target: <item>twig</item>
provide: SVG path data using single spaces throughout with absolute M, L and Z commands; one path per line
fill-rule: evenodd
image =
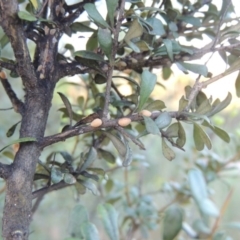
M 27 43 L 25 34 L 23 34 L 24 30 L 23 24 L 19 21 L 17 13 L 18 9 L 18 2 L 13 0 L 4 1 L 4 5 L 1 1 L 1 13 L 0 20 L 1 26 L 8 37 L 10 41 L 16 59 L 17 65 L 16 71 L 21 77 L 23 82 L 26 89 L 29 90 L 37 86 L 37 78 L 31 59 Z
M 124 190 L 127 202 L 129 207 L 131 206 L 131 202 L 129 194 L 129 188 L 128 173 L 128 168 L 125 168 L 124 171 L 124 183 L 125 185 Z
M 125 131 L 124 130 L 122 127 L 116 126 L 116 129 L 123 135 L 128 138 L 138 146 L 139 146 L 140 149 L 145 150 L 146 150 L 144 145 L 136 138 L 127 132 Z
M 0 59 L 0 67 L 7 69 L 11 71 L 16 70 L 16 65 L 13 63 L 2 61 Z
M 7 179 L 10 174 L 11 174 L 12 170 L 12 165 L 8 165 L 6 164 L 0 163 L 0 178 Z
M 63 22 L 68 24 L 68 25 L 70 24 L 76 19 L 85 11 L 84 6 L 87 3 L 93 3 L 97 1 L 95 0 L 85 0 L 80 2 L 79 2 L 72 5 L 67 5 L 66 2 L 63 6 L 63 7 L 69 14 L 68 16 L 63 19 Z
M 208 239 L 211 240 L 214 234 L 218 228 L 219 225 L 221 220 L 223 217 L 229 203 L 231 199 L 233 193 L 233 189 L 231 189 L 228 194 L 221 208 L 219 216 L 217 217 L 211 231 L 211 233 Z
M 231 67 L 224 72 L 208 80 L 201 82 L 195 82 L 194 86 L 193 86 L 192 90 L 188 99 L 188 104 L 186 108 L 184 109 L 189 109 L 190 106 L 193 100 L 197 95 L 200 90 L 207 87 L 209 85 L 230 74 L 232 73 L 240 70 L 240 66 L 239 62 L 235 62 L 235 66 L 232 65 Z
M 64 141 L 69 138 L 75 136 L 90 132 L 97 131 L 106 128 L 113 128 L 117 126 L 118 126 L 118 120 L 120 119 L 111 119 L 106 122 L 102 122 L 104 123 L 99 127 L 95 128 L 88 125 L 82 125 L 78 127 L 74 127 L 67 130 L 61 133 L 56 134 L 51 136 L 45 137 L 39 143 L 39 147 L 44 148 L 55 143 L 62 141 Z M 173 118 L 186 118 L 183 111 L 180 115 L 178 111 L 175 112 L 169 112 L 169 115 Z M 137 114 L 133 114 L 128 116 L 132 121 L 143 121 L 143 119 L 141 115 Z M 151 118 L 153 118 L 154 119 L 158 117 L 161 113 L 162 112 L 153 112 Z
M 13 107 L 8 107 L 10 108 L 0 108 L 0 111 L 5 111 L 13 109 Z
M 107 74 L 107 81 L 105 95 L 105 100 L 103 112 L 103 120 L 107 120 L 108 116 L 108 111 L 110 99 L 110 95 L 112 79 L 112 76 L 114 68 L 114 61 L 118 46 L 118 38 L 121 26 L 124 16 L 124 12 L 125 0 L 121 0 L 120 3 L 120 7 L 118 11 L 118 17 L 115 29 L 113 29 L 113 34 L 114 36 L 113 41 L 112 58 L 112 62 L 110 66 L 109 67 Z
M 139 60 L 133 62 L 132 59 L 127 56 L 119 59 L 119 60 L 127 64 L 123 66 L 117 65 L 114 66 L 114 70 L 123 71 L 129 69 L 135 70 L 137 72 L 141 72 L 143 67 L 149 67 L 151 68 L 163 66 L 170 62 L 169 56 L 163 56 L 160 58 L 154 58 L 153 56 L 147 59 L 143 57 L 145 53 L 135 53 L 133 58 Z M 70 63 L 67 62 L 59 64 L 57 74 L 58 79 L 71 75 L 72 76 L 77 74 L 81 74 L 93 72 L 89 67 L 85 65 L 74 60 Z M 173 63 L 185 58 L 190 61 L 191 60 L 199 59 L 206 54 L 212 51 L 221 51 L 219 50 L 231 51 L 238 47 L 240 47 L 240 43 L 236 43 L 231 45 L 218 47 L 211 50 L 211 46 L 209 45 L 201 49 L 195 49 L 195 53 L 191 55 L 190 54 L 182 53 L 179 60 L 179 58 L 175 60 L 174 59 Z M 109 67 L 106 60 L 106 62 L 101 62 L 100 66 L 102 70 L 106 75 L 109 70 Z
M 68 184 L 63 181 L 60 182 L 56 184 L 50 185 L 52 186 L 42 188 L 33 192 L 32 195 L 32 199 L 34 199 L 44 195 L 50 192 L 64 188 L 69 186 L 73 186 L 70 184 Z
M 24 106 L 23 102 L 19 100 L 12 88 L 7 78 L 4 78 L 0 77 L 1 82 L 9 98 L 12 103 L 14 110 L 22 115 L 23 115 L 24 110 Z
M 33 206 L 32 209 L 32 215 L 35 213 L 40 204 L 44 197 L 44 195 L 39 196 L 36 200 L 36 201 Z
M 37 14 L 36 17 L 40 17 L 44 11 L 46 6 L 47 6 L 49 0 L 45 0 L 45 2 L 43 3 L 41 8 Z
M 217 29 L 216 36 L 212 44 L 211 49 L 214 49 L 216 44 L 217 44 L 218 41 L 220 36 L 220 29 L 224 19 L 224 17 L 229 7 L 232 2 L 230 1 L 229 0 L 225 9 L 224 9 L 219 21 L 219 23 Z

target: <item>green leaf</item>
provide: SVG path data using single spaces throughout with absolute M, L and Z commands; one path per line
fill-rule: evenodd
M 117 240 L 119 239 L 118 226 L 118 214 L 114 208 L 111 204 L 106 203 L 106 204 L 99 205 L 97 210 L 99 215 L 102 220 L 104 227 L 104 228 L 110 239 L 111 240 Z
M 212 116 L 221 111 L 229 105 L 232 99 L 232 97 L 231 93 L 228 93 L 227 97 L 221 102 L 217 101 L 215 101 L 212 105 L 212 111 L 211 109 L 210 113 L 206 114 L 208 117 Z
M 152 134 L 159 135 L 160 133 L 159 129 L 157 125 L 154 121 L 155 120 L 153 120 L 149 117 L 143 116 L 145 125 L 146 127 L 147 132 Z
M 102 159 L 103 159 L 109 163 L 114 164 L 116 161 L 115 157 L 111 152 L 101 149 L 96 150 L 98 151 L 98 154 L 99 152 Z
M 183 147 L 185 145 L 186 141 L 186 134 L 184 128 L 183 128 L 181 123 L 179 121 L 178 123 L 178 137 L 176 143 L 179 147 Z
M 30 0 L 36 11 L 37 8 L 38 10 L 38 1 L 36 0 Z
M 101 27 L 110 28 L 110 27 L 101 15 L 96 8 L 96 6 L 95 5 L 91 3 L 88 3 L 84 5 L 84 8 L 87 12 L 89 16 L 94 22 L 95 23 L 99 26 Z
M 165 39 L 161 40 L 163 41 L 165 48 L 166 46 L 167 53 L 171 61 L 173 61 L 173 48 L 172 41 L 169 39 Z
M 21 138 L 13 141 L 1 149 L 0 148 L 0 152 L 1 152 L 8 147 L 12 145 L 17 143 L 30 142 L 35 142 L 38 140 L 36 138 L 30 137 L 24 137 L 26 138 Z
M 163 222 L 163 240 L 173 240 L 177 236 L 180 231 L 182 227 L 183 217 L 183 211 L 180 207 L 176 205 L 172 205 L 166 210 L 165 215 Z
M 203 201 L 201 200 L 206 199 L 208 198 L 207 185 L 203 175 L 201 171 L 197 169 L 190 169 L 188 173 L 188 180 L 190 187 L 191 192 L 194 199 L 198 201 Z
M 74 56 L 78 56 L 79 57 L 93 60 L 100 61 L 104 61 L 103 57 L 100 55 L 90 51 L 81 50 L 76 52 L 75 51 Z
M 73 113 L 71 104 L 70 103 L 67 97 L 63 94 L 59 92 L 58 93 L 60 96 L 67 110 L 69 117 L 69 123 L 70 121 L 69 125 L 72 126 Z
M 84 24 L 84 22 L 74 22 L 74 23 L 70 25 L 70 27 L 72 31 L 72 32 L 76 33 L 77 32 L 82 32 L 80 33 L 85 32 L 95 32 L 96 30 Z
M 159 19 L 155 18 L 149 18 L 145 20 L 148 22 L 146 23 L 150 24 L 150 25 L 152 28 L 152 30 L 149 30 L 148 33 L 152 35 L 159 35 L 161 36 L 166 34 L 164 27 L 162 23 Z
M 63 176 L 64 176 L 62 172 L 57 168 L 56 167 L 52 167 L 51 172 L 51 179 L 52 183 L 55 183 L 53 184 L 59 183 L 62 179 L 63 181 Z
M 21 121 L 18 122 L 8 129 L 7 133 L 6 134 L 7 137 L 11 137 L 14 133 L 17 126 Z
M 156 75 L 152 73 L 145 69 L 141 75 L 140 92 L 140 98 L 138 108 L 139 111 L 142 110 L 142 109 L 144 105 L 148 99 L 155 86 L 157 79 Z
M 37 18 L 33 15 L 27 12 L 23 11 L 18 11 L 18 17 L 23 20 L 30 21 L 37 21 Z
M 116 9 L 118 5 L 118 0 L 106 0 L 107 7 L 108 13 L 108 19 L 109 17 L 111 27 L 114 27 L 114 17 Z
M 165 158 L 169 160 L 170 161 L 171 161 L 175 158 L 175 154 L 173 150 L 169 147 L 165 141 L 165 140 L 166 139 L 162 138 L 162 152 Z
M 200 114 L 198 115 L 202 115 L 206 114 L 211 111 L 212 107 L 209 100 L 207 98 L 206 100 L 202 102 L 196 110 L 195 113 Z
M 2 49 L 9 43 L 9 39 L 5 33 L 0 40 L 1 49 Z M 0 59 L 3 60 L 3 58 Z
M 89 221 L 89 218 L 87 210 L 83 205 L 77 204 L 72 210 L 71 212 L 69 224 L 69 231 L 72 237 L 73 236 L 79 238 L 77 239 L 82 238 L 81 227 L 81 225 L 85 222 Z
M 14 160 L 14 156 L 13 152 L 8 151 L 4 151 L 2 154 L 6 157 L 12 160 Z
M 76 179 L 73 175 L 69 173 L 65 173 L 64 176 L 63 180 L 64 180 L 65 183 L 70 184 L 75 184 L 76 183 Z
M 127 43 L 128 45 L 134 52 L 138 53 L 142 52 L 141 51 L 136 44 L 131 41 L 128 41 Z
M 89 222 L 84 222 L 81 226 L 81 232 L 84 238 L 84 240 L 99 240 L 99 234 L 97 229 L 96 226 Z
M 200 126 L 196 123 L 194 123 L 194 126 L 193 135 L 196 148 L 196 149 L 200 151 L 203 150 L 204 146 L 205 144 L 209 150 L 212 146 L 211 141 L 209 137 Z
M 169 112 L 162 112 L 164 113 L 160 113 L 160 115 L 155 119 L 155 123 L 156 123 L 159 129 L 162 129 L 170 125 L 172 120 L 171 116 L 167 113 Z
M 107 132 L 103 133 L 109 138 L 115 147 L 118 151 L 121 156 L 125 156 L 127 151 L 126 148 L 125 144 L 116 136 Z
M 179 106 L 178 111 L 180 112 L 184 110 L 187 106 L 188 105 L 188 101 L 183 95 L 179 101 Z
M 201 22 L 199 18 L 190 16 L 182 16 L 178 17 L 178 19 L 185 22 L 197 27 L 200 27 L 201 26 Z
M 216 206 L 210 199 L 206 198 L 204 199 L 200 199 L 202 200 L 198 202 L 198 205 L 201 212 L 205 215 L 213 217 L 218 217 L 219 215 L 219 211 Z
M 239 72 L 235 82 L 236 93 L 237 97 L 240 97 L 240 70 Z
M 81 166 L 79 170 L 80 172 L 85 171 L 88 167 L 92 165 L 92 164 L 97 158 L 97 152 L 95 148 L 93 147 L 91 147 L 87 155 L 85 160 Z
M 89 51 L 95 51 L 93 50 L 97 49 L 98 45 L 97 32 L 95 31 L 89 38 L 86 45 L 86 50 Z M 99 54 L 98 58 L 99 56 L 102 60 L 99 61 L 103 61 L 102 55 L 101 57 Z
M 71 156 L 68 152 L 64 151 L 59 151 L 61 152 L 58 152 L 63 158 L 67 164 L 71 165 L 73 162 L 74 161 L 72 155 Z
M 171 124 L 167 129 L 165 132 L 166 136 L 171 138 L 178 137 L 178 135 L 179 127 L 178 122 L 174 122 L 176 123 Z
M 92 194 L 96 195 L 94 196 L 99 196 L 99 192 L 95 184 L 92 183 L 91 180 L 87 179 L 88 180 L 84 180 L 78 179 L 77 181 L 83 185 L 85 187 L 92 192 Z
M 145 107 L 144 108 L 150 111 L 153 111 L 158 110 L 158 111 L 163 109 L 166 108 L 165 103 L 163 101 L 159 100 L 156 100 L 152 102 Z
M 132 160 L 132 151 L 126 139 L 125 140 L 126 151 L 127 149 L 126 154 L 124 157 L 122 164 L 123 167 L 127 167 L 131 164 Z
M 111 33 L 109 29 L 105 29 L 99 28 L 98 31 L 98 40 L 101 48 L 107 57 L 110 61 L 110 63 L 111 63 L 113 59 L 112 58 L 112 40 Z
M 185 71 L 183 72 L 187 72 L 187 70 L 191 71 L 198 74 L 203 75 L 205 77 L 209 76 L 208 75 L 208 70 L 206 66 L 205 65 L 195 64 L 182 62 L 178 61 L 180 62 L 176 62 L 176 63 L 180 70 Z
M 230 142 L 230 138 L 227 132 L 220 128 L 219 127 L 210 125 L 208 122 L 204 121 L 202 125 L 209 127 L 216 135 L 224 141 L 228 143 Z
M 143 28 L 141 24 L 140 24 L 138 19 L 134 19 L 132 22 L 132 23 L 129 29 L 124 38 L 124 40 L 128 45 L 129 41 L 130 41 L 135 38 L 140 37 L 143 33 Z
M 162 75 L 164 80 L 165 80 L 169 79 L 172 74 L 172 71 L 170 67 L 163 67 L 162 70 Z

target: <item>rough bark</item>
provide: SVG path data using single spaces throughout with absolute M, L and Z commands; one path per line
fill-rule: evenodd
M 32 199 L 32 182 L 37 162 L 41 152 L 36 141 L 31 143 L 27 143 L 21 144 L 20 148 L 16 155 L 12 168 L 13 168 L 12 174 L 8 177 L 6 182 L 7 186 L 3 220 L 3 237 L 8 240 L 13 239 L 28 239 L 30 219 L 31 219 Z M 47 90 L 45 86 L 41 86 L 30 93 L 27 94 L 25 103 L 26 105 L 26 111 L 23 117 L 22 121 L 20 137 L 34 137 L 39 140 L 43 137 L 51 101 L 53 89 L 52 85 Z
M 36 50 L 39 53 L 32 64 L 27 45 L 27 41 L 22 22 L 17 16 L 18 6 L 18 1 L 14 0 L 7 1 L 0 0 L 0 23 L 7 36 L 8 36 L 16 59 L 16 70 L 22 80 L 26 94 L 23 108 L 21 112 L 22 120 L 20 131 L 20 138 L 29 137 L 36 138 L 37 142 L 31 142 L 21 143 L 13 163 L 5 173 L 6 185 L 6 194 L 3 218 L 3 238 L 6 240 L 26 240 L 28 239 L 32 208 L 32 184 L 37 162 L 41 153 L 41 147 L 39 144 L 43 138 L 54 89 L 56 82 L 56 63 L 57 47 L 60 34 L 57 29 L 52 30 L 45 26 L 45 33 L 37 44 Z

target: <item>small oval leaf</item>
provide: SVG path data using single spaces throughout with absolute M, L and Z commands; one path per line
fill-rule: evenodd
M 155 120 L 155 124 L 156 123 L 159 129 L 162 129 L 170 125 L 172 120 L 171 116 L 166 112 L 161 113 Z
M 148 99 L 155 86 L 157 79 L 156 75 L 152 73 L 145 69 L 141 75 L 140 92 L 140 98 L 138 108 L 139 111 L 142 110 L 142 109 L 144 105 Z
M 117 240 L 119 239 L 118 226 L 118 214 L 114 208 L 111 204 L 106 203 L 106 204 L 99 205 L 97 210 L 100 217 L 104 226 L 106 232 L 111 240 Z
M 162 137 L 162 152 L 164 156 L 165 157 L 170 161 L 171 161 L 175 158 L 175 154 L 173 150 L 169 147 L 165 141 L 164 137 L 163 139 Z
M 149 117 L 143 116 L 145 125 L 146 127 L 147 132 L 153 134 L 158 135 L 160 132 L 158 127 L 155 121 L 153 120 Z
M 183 211 L 180 207 L 176 205 L 172 205 L 166 210 L 165 215 L 163 222 L 163 240 L 173 240 L 177 236 L 180 231 L 182 227 L 183 217 Z

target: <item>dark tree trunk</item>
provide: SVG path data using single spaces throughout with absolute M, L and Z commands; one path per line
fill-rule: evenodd
M 14 106 L 14 109 L 22 115 L 22 119 L 20 131 L 20 138 L 31 137 L 37 140 L 34 142 L 29 142 L 21 143 L 13 163 L 8 171 L 5 175 L 7 189 L 6 194 L 3 218 L 3 236 L 5 240 L 27 240 L 29 235 L 29 227 L 31 219 L 32 205 L 32 187 L 33 179 L 37 163 L 42 150 L 39 144 L 43 138 L 45 130 L 52 99 L 54 88 L 57 81 L 57 70 L 58 64 L 56 60 L 58 43 L 60 36 L 60 31 L 53 25 L 51 30 L 48 24 L 44 26 L 44 34 L 35 35 L 36 47 L 34 61 L 32 63 L 27 45 L 26 33 L 23 27 L 23 22 L 17 17 L 18 7 L 18 0 L 0 0 L 0 23 L 10 41 L 16 60 L 16 71 L 22 79 L 26 94 L 24 103 L 18 100 L 6 79 L 2 81 L 4 87 Z M 55 8 L 58 1 L 51 1 L 51 11 Z
M 19 150 L 16 155 L 12 168 L 12 172 L 7 181 L 6 197 L 4 209 L 3 226 L 3 238 L 9 240 L 17 236 L 21 239 L 28 239 L 29 231 L 29 226 L 31 218 L 32 198 L 32 183 L 37 161 L 41 153 L 41 149 L 39 149 L 37 142 L 33 142 L 29 143 L 22 143 Z M 25 104 L 25 113 L 23 116 L 20 133 L 20 137 L 33 137 L 39 140 L 43 137 L 50 107 L 54 86 L 54 84 L 48 84 L 44 84 L 40 85 L 33 91 L 27 93 Z

